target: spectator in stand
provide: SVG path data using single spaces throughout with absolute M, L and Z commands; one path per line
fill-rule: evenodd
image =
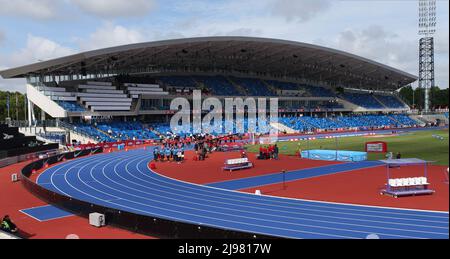
M 0 227 L 3 231 L 11 233 L 16 233 L 18 230 L 17 226 L 14 223 L 10 218 L 9 215 L 5 215 L 1 222 Z

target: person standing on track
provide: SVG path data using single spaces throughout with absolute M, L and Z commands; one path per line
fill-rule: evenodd
M 165 154 L 167 161 L 170 161 L 171 151 L 172 150 L 168 147 L 166 147 L 165 152 Z
M 156 161 L 158 161 L 159 155 L 159 151 L 157 147 L 153 150 L 153 157 L 154 155 L 153 159 Z
M 278 160 L 279 158 L 279 149 L 276 143 L 273 148 L 273 155 L 275 160 Z

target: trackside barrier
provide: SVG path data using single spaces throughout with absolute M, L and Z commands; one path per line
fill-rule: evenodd
M 0 159 L 0 168 L 4 167 L 21 162 L 29 160 L 31 160 L 39 158 L 41 156 L 49 154 L 55 154 L 59 151 L 57 149 L 54 149 L 50 150 L 44 151 L 22 155 Z
M 71 147 L 76 150 L 80 150 L 96 148 L 101 148 L 106 149 L 111 148 L 126 147 L 130 147 L 142 145 L 147 144 L 152 144 L 156 143 L 152 140 L 131 140 L 129 141 L 124 141 L 112 142 L 104 143 L 90 144 L 86 144 L 74 146 L 69 145 L 67 146 Z
M 72 198 L 60 194 L 46 189 L 36 183 L 29 178 L 32 173 L 48 165 L 52 165 L 64 159 L 69 160 L 75 158 L 75 152 L 77 158 L 83 157 L 92 154 L 103 153 L 103 148 L 96 149 L 88 149 L 71 152 L 42 159 L 33 162 L 25 166 L 21 172 L 23 186 L 34 195 L 46 202 L 74 214 L 88 219 L 90 213 L 99 213 L 105 215 L 106 224 L 126 229 L 135 232 L 158 237 L 169 238 L 176 238 L 197 239 L 201 238 L 220 239 L 226 238 L 237 239 L 268 239 L 274 237 L 217 228 L 209 227 L 201 225 L 178 222 L 160 218 L 137 214 L 106 207 Z

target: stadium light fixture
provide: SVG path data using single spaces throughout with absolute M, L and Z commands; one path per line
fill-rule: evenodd
M 429 36 L 433 35 L 436 31 L 436 26 L 437 22 L 436 15 L 436 0 L 419 0 L 419 35 Z
M 435 82 L 434 63 L 434 40 L 433 35 L 435 34 L 437 21 L 436 16 L 436 0 L 419 0 L 419 14 L 418 33 L 421 37 L 419 41 L 419 87 L 425 89 L 424 108 L 426 114 L 430 111 L 430 106 L 429 93 L 431 88 L 434 87 Z

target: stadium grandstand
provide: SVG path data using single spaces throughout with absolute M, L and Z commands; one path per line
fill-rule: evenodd
M 39 121 L 51 119 L 59 131 L 70 132 L 79 139 L 96 142 L 130 139 L 156 138 L 171 131 L 168 126 L 171 116 L 177 111 L 170 110 L 170 103 L 175 97 L 192 95 L 193 90 L 202 90 L 203 95 L 217 97 L 223 100 L 228 97 L 277 97 L 279 101 L 280 128 L 289 131 L 329 130 L 351 128 L 409 127 L 422 123 L 405 115 L 410 109 L 397 95 L 397 90 L 417 80 L 416 76 L 362 57 L 336 50 L 304 43 L 273 39 L 242 37 L 204 37 L 142 43 L 97 50 L 1 71 L 2 78 L 27 78 L 28 126 L 36 126 Z M 40 110 L 41 118 L 35 116 L 35 110 Z

